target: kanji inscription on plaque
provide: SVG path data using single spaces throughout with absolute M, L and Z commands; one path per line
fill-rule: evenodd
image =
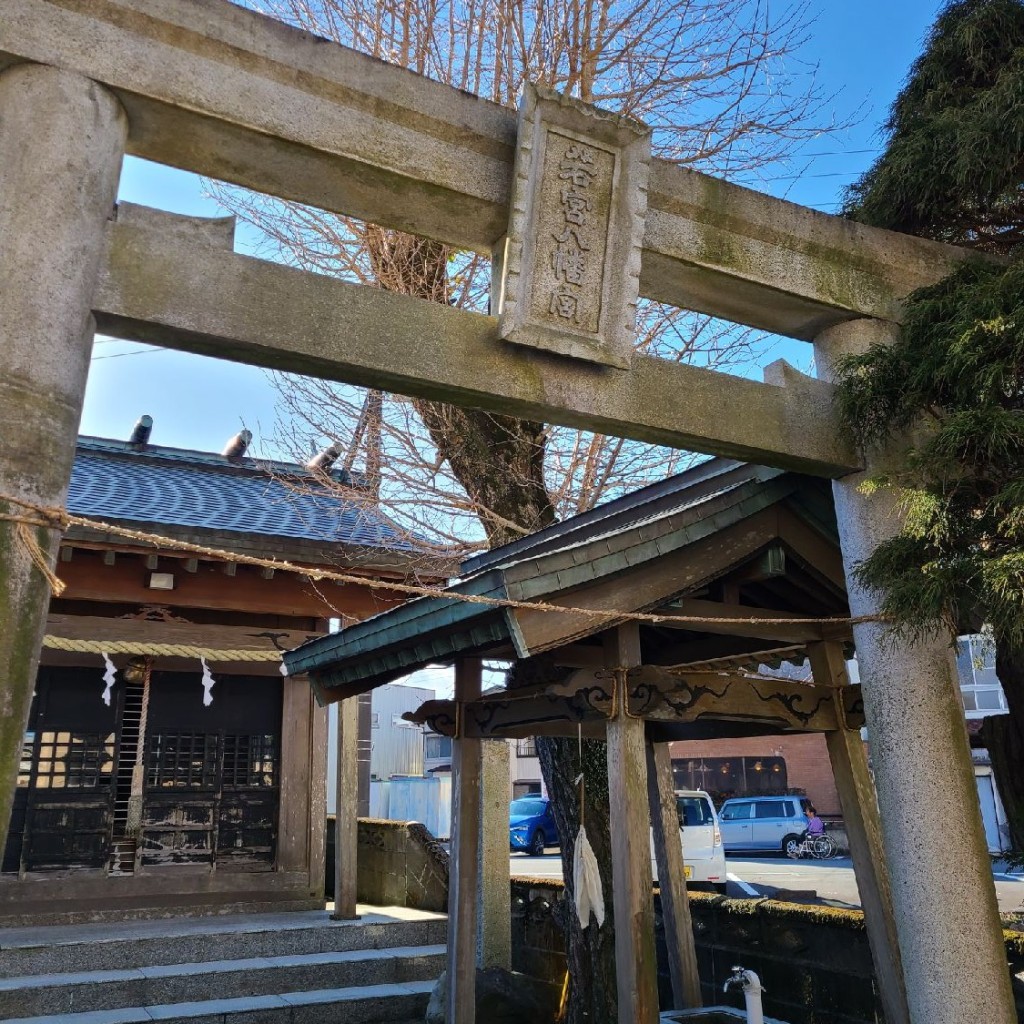
M 509 230 L 505 245 L 500 302 L 499 334 L 508 341 L 616 367 L 628 368 L 632 354 L 650 150 L 650 131 L 637 122 L 529 85 L 520 108 L 518 145 Z

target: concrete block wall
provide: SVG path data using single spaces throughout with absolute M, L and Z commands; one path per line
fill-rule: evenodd
M 362 818 L 358 821 L 357 876 L 357 898 L 359 902 L 379 906 L 405 906 L 440 912 L 447 911 L 448 883 L 448 854 L 429 831 L 421 823 Z M 334 859 L 334 819 L 328 816 L 327 835 L 326 879 L 329 899 L 333 897 Z

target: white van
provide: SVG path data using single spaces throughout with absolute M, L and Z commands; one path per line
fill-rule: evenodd
M 727 883 L 725 853 L 717 814 L 709 795 L 702 791 L 677 790 L 676 794 L 680 823 L 680 839 L 682 847 L 687 882 L 711 883 L 718 892 L 725 893 Z M 657 869 L 652 837 L 651 854 L 653 879 L 657 881 Z

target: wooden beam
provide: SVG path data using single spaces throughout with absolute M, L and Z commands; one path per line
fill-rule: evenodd
M 424 582 L 446 580 L 458 566 L 449 559 L 434 558 L 418 551 L 414 553 L 353 545 L 341 545 L 305 539 L 173 524 L 153 524 L 153 533 L 161 538 L 160 557 L 195 562 L 197 571 L 202 564 L 196 556 L 176 548 L 176 542 L 183 541 L 229 552 L 290 562 L 297 566 L 315 570 L 324 567 L 371 579 L 406 579 L 410 571 L 416 570 Z M 67 530 L 64 538 L 76 548 L 101 551 L 113 548 L 119 553 L 144 555 L 152 551 L 152 545 L 114 535 L 96 526 L 86 526 L 76 523 Z M 110 518 L 111 525 L 138 528 L 138 523 Z M 211 559 L 206 565 L 210 570 L 218 563 Z
M 841 553 L 837 539 L 828 539 L 783 503 L 779 508 L 779 531 L 780 539 L 800 561 L 806 570 L 826 581 L 838 593 L 845 594 L 846 586 Z
M 650 858 L 650 815 L 648 811 L 644 722 L 625 715 L 625 704 L 621 692 L 617 716 L 607 725 L 607 758 L 610 812 L 614 826 L 611 832 L 618 1024 L 654 1024 L 658 1019 L 657 966 L 655 950 Z M 608 669 L 618 671 L 639 665 L 641 659 L 638 624 L 632 621 L 605 634 L 605 656 Z
M 586 738 L 604 738 L 606 712 L 587 704 L 584 697 L 535 694 L 531 695 L 513 695 L 508 700 L 489 697 L 467 703 L 462 708 L 463 735 L 468 738 L 488 740 L 542 736 L 576 736 L 581 727 Z M 427 727 L 440 735 L 455 737 L 457 720 L 456 701 L 432 700 L 423 703 L 416 711 L 403 714 L 404 719 Z
M 705 665 L 721 663 L 721 668 L 733 667 L 737 668 L 747 664 L 769 663 L 775 655 L 785 660 L 803 650 L 803 644 L 784 644 L 761 641 L 755 638 L 737 637 L 724 637 L 720 635 L 711 638 L 654 646 L 645 653 L 646 663 L 684 668 L 691 665 L 701 671 Z
M 184 622 L 171 622 L 51 613 L 47 618 L 46 633 L 71 640 L 98 640 L 169 643 L 228 650 L 251 650 L 255 652 L 286 651 L 322 634 L 310 631 L 242 626 L 203 625 Z
M 193 557 L 189 557 L 185 559 L 184 558 L 183 567 L 187 573 L 194 574 L 198 571 L 199 563 L 198 558 Z
M 554 663 L 559 666 L 575 668 L 595 668 L 602 667 L 604 663 L 604 656 L 602 648 L 598 646 L 579 644 L 569 644 L 554 650 Z
M 104 565 L 109 567 L 114 566 L 116 559 L 116 553 L 110 549 L 102 552 L 102 561 Z
M 63 563 L 67 563 L 71 561 L 73 556 L 73 548 L 69 545 L 61 545 L 59 552 L 60 561 Z
M 735 636 L 744 636 L 787 643 L 811 642 L 823 639 L 826 627 L 801 621 L 808 616 L 743 605 L 685 598 L 673 603 L 671 607 L 658 609 L 658 613 L 678 617 L 683 621 L 687 617 L 698 617 L 708 620 L 716 619 L 725 621 L 678 622 L 677 628 L 708 633 Z M 793 623 L 771 624 L 751 622 L 750 619 L 772 619 L 793 620 Z M 850 629 L 847 625 L 828 626 L 829 634 L 844 632 L 843 640 Z M 674 627 L 674 622 L 661 624 L 667 628 Z
M 189 616 L 189 607 L 272 616 L 327 618 L 335 614 L 335 608 L 354 618 L 362 619 L 400 603 L 400 595 L 353 584 L 331 592 L 328 605 L 315 585 L 292 573 L 278 573 L 270 586 L 261 582 L 254 571 L 240 568 L 236 577 L 227 577 L 213 565 L 204 563 L 196 574 L 177 574 L 174 592 L 165 592 L 182 615 Z M 59 574 L 67 588 L 62 596 L 66 600 L 98 601 L 134 605 L 152 604 L 157 593 L 146 588 L 143 574 L 139 572 L 140 562 L 132 557 L 120 557 L 114 565 L 115 552 L 109 552 L 110 568 L 99 571 L 100 559 L 80 550 L 80 556 L 60 567 Z
M 740 738 L 778 736 L 782 730 L 776 725 L 751 721 L 737 722 L 726 719 L 710 719 L 702 721 L 687 723 L 664 721 L 646 721 L 646 736 L 651 742 L 664 743 L 699 740 L 716 740 Z
M 648 741 L 646 745 L 648 797 L 670 976 L 673 994 L 673 1009 L 695 1008 L 703 1006 L 690 908 L 685 880 L 685 868 L 681 837 L 681 825 L 669 752 L 667 744 L 654 744 Z
M 452 755 L 452 803 L 448 907 L 446 1024 L 474 1024 L 476 1016 L 476 975 L 480 834 L 481 740 L 455 736 Z M 469 702 L 480 697 L 482 678 L 482 661 L 478 658 L 463 658 L 455 664 L 455 698 L 457 702 Z
M 774 725 L 781 731 L 819 732 L 833 730 L 841 725 L 830 689 L 771 676 L 752 675 L 739 677 L 709 672 L 695 672 L 675 675 L 655 666 L 643 666 L 630 673 L 627 687 L 629 712 L 647 720 L 684 723 L 720 719 Z
M 358 822 L 358 698 L 352 697 L 338 703 L 337 723 L 335 843 L 334 910 L 331 916 L 333 920 L 351 920 L 359 917 L 356 910 L 357 894 Z
M 859 686 L 845 686 L 837 709 L 831 689 L 768 675 L 738 675 L 712 671 L 672 672 L 658 666 L 646 665 L 629 670 L 625 678 L 627 709 L 631 717 L 653 723 L 684 724 L 746 723 L 776 731 L 824 732 L 838 728 L 857 729 L 863 724 L 863 708 Z M 610 673 L 579 670 L 563 683 L 489 695 L 461 705 L 462 734 L 470 738 L 493 739 L 543 735 L 574 736 L 580 727 L 590 736 L 601 736 L 606 722 L 615 715 L 615 688 Z M 454 701 L 432 700 L 402 717 L 443 735 L 454 736 L 459 714 Z
M 868 935 L 883 1014 L 888 1024 L 909 1024 L 909 1015 L 889 878 L 882 842 L 881 827 L 874 788 L 868 769 L 863 742 L 858 731 L 838 729 L 826 734 L 827 747 L 840 800 Z M 832 687 L 838 709 L 842 708 L 841 694 L 849 688 L 842 646 L 836 642 L 810 645 L 808 652 L 815 679 L 820 685 Z

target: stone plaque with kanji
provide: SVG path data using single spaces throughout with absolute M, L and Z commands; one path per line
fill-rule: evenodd
M 527 86 L 520 108 L 518 140 L 509 229 L 505 245 L 500 301 L 499 333 L 506 340 L 610 366 L 628 368 L 632 354 L 650 158 L 650 130 L 638 122 L 534 86 Z

